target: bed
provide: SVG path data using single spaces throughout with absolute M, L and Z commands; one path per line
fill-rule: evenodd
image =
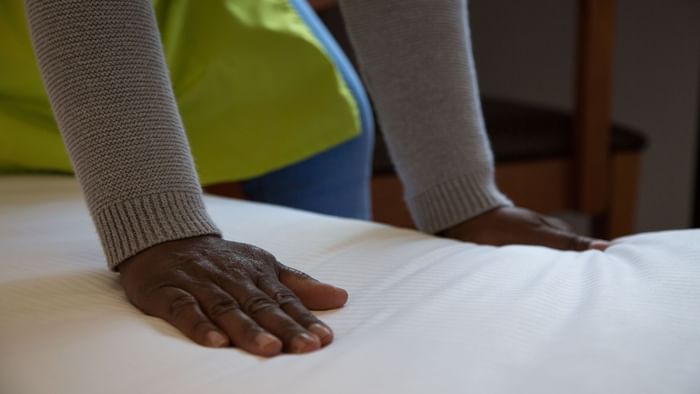
M 257 358 L 235 349 L 208 349 L 195 345 L 163 321 L 143 315 L 127 302 L 114 274 L 108 271 L 76 182 L 70 177 L 18 176 L 0 178 L 0 392 L 8 394 L 73 393 L 355 393 L 700 393 L 700 230 L 649 233 L 618 239 L 607 252 L 572 253 L 527 246 L 490 247 L 467 244 L 377 224 L 323 216 L 279 207 L 207 196 L 207 205 L 228 238 L 259 245 L 276 254 L 281 261 L 348 290 L 352 296 L 345 308 L 319 314 L 336 332 L 336 342 L 322 351 L 303 356 L 285 355 L 270 359 Z

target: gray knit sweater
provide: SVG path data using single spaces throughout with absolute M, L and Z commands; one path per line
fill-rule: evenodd
M 35 52 L 56 119 L 94 221 L 111 268 L 147 247 L 166 241 L 220 232 L 205 210 L 201 190 L 164 61 L 159 34 L 149 0 L 26 0 L 26 8 Z M 405 188 L 405 197 L 418 227 L 427 232 L 439 231 L 510 201 L 499 192 L 494 183 L 493 161 L 482 119 L 466 17 L 466 0 L 347 0 L 340 3 L 394 161 Z

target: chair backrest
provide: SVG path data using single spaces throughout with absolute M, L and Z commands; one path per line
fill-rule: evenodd
M 611 156 L 610 143 L 610 134 L 611 124 L 610 117 L 615 16 L 615 0 L 579 0 L 578 11 L 578 48 L 576 94 L 576 114 L 574 124 L 573 143 L 575 155 L 572 178 L 574 189 L 572 195 L 576 197 L 573 208 L 588 214 L 596 215 L 605 213 L 610 207 L 610 160 Z M 336 4 L 337 0 L 309 0 L 316 10 L 324 10 Z

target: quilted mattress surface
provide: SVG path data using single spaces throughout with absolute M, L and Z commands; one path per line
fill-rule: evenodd
M 700 393 L 700 231 L 688 230 L 644 234 L 618 239 L 608 251 L 564 252 L 529 246 L 487 247 L 453 241 L 371 223 L 329 217 L 260 204 L 207 196 L 209 210 L 229 239 L 256 244 L 274 253 L 283 262 L 350 291 L 350 302 L 342 309 L 319 314 L 336 332 L 336 342 L 322 351 L 303 356 L 285 355 L 270 359 L 255 358 L 236 349 L 207 349 L 190 342 L 165 322 L 142 314 L 127 302 L 114 273 L 109 272 L 75 180 L 62 177 L 0 177 L 0 394 L 83 393 L 464 393 Z

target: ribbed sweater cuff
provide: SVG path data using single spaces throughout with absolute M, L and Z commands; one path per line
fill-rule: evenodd
M 147 248 L 163 242 L 203 235 L 220 235 L 221 233 L 207 213 L 201 195 L 189 192 L 165 192 L 140 197 L 114 204 L 102 209 L 93 216 L 107 259 L 110 269 L 115 270 L 120 263 L 126 259 Z
M 512 202 L 498 190 L 494 182 L 492 173 L 486 174 L 473 174 L 450 180 L 439 184 L 429 190 L 415 196 L 406 198 L 407 204 L 418 229 L 428 233 L 437 233 L 499 206 L 511 206 Z

